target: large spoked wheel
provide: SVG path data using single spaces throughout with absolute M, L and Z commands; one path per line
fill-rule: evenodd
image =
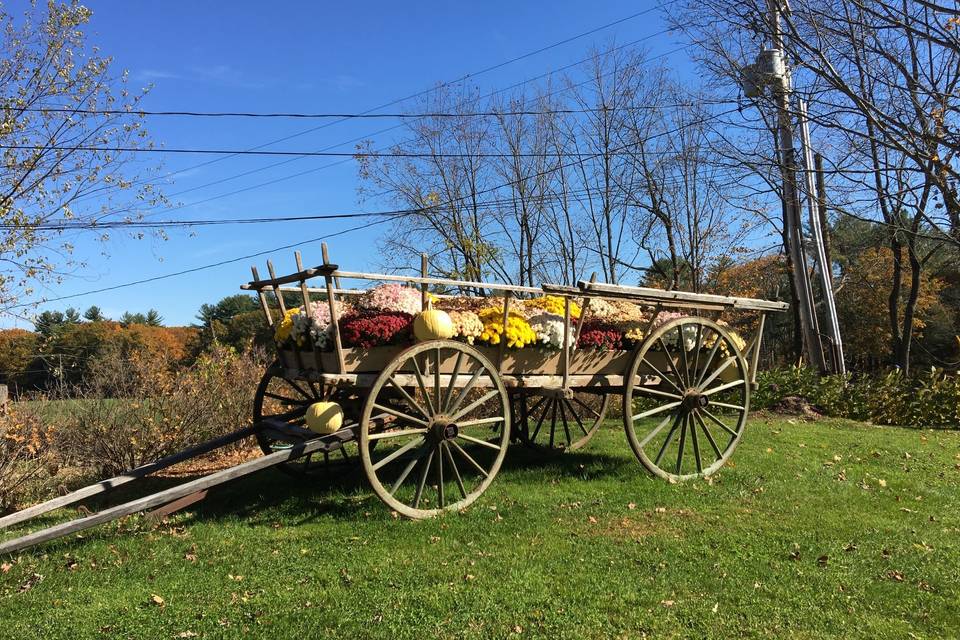
M 306 410 L 312 403 L 324 400 L 339 401 L 349 416 L 348 403 L 342 393 L 331 387 L 304 380 L 291 380 L 284 377 L 282 367 L 275 362 L 265 373 L 257 389 L 254 401 L 253 424 L 259 424 L 264 418 L 274 418 L 306 430 L 305 418 Z M 356 465 L 359 459 L 355 445 L 352 452 L 347 450 L 352 446 L 345 443 L 338 451 L 331 454 L 316 452 L 278 465 L 280 470 L 297 476 L 325 471 L 342 464 Z M 256 432 L 257 442 L 262 451 L 267 454 L 293 447 L 314 436 L 305 432 L 301 435 L 281 434 L 270 429 L 259 428 Z
M 377 378 L 365 402 L 360 424 L 360 454 L 364 470 L 375 493 L 392 509 L 407 517 L 422 518 L 467 507 L 485 491 L 499 470 L 508 447 L 510 410 L 507 392 L 494 366 L 471 346 L 452 341 L 437 340 L 416 345 L 400 353 Z
M 729 459 L 743 435 L 749 406 L 749 389 L 746 360 L 727 330 L 713 321 L 691 317 L 668 322 L 650 335 L 635 356 L 625 378 L 624 419 L 627 438 L 638 459 L 653 474 L 670 481 L 711 476 Z M 660 379 L 655 385 L 643 384 L 645 379 Z
M 514 436 L 525 446 L 548 453 L 578 450 L 585 446 L 598 431 L 604 419 L 609 403 L 609 395 L 583 392 L 558 390 L 551 394 L 519 391 L 513 397 Z

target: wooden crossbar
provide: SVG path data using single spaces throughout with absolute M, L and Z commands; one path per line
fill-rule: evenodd
M 666 302 L 693 307 L 699 307 L 710 305 L 743 310 L 764 311 L 786 311 L 789 307 L 789 303 L 749 298 L 734 297 L 678 291 L 666 291 L 652 288 L 609 284 L 596 282 L 589 282 L 581 280 L 577 283 L 581 292 L 652 302 Z

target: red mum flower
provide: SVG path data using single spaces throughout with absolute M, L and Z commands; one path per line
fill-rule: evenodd
M 400 312 L 355 311 L 345 315 L 339 323 L 342 338 L 344 346 L 369 348 L 382 345 L 399 344 L 409 341 L 411 335 L 412 315 Z

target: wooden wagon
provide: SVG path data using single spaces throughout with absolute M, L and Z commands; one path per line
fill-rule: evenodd
M 267 427 L 258 431 L 259 444 L 269 454 L 312 437 L 307 429 L 292 436 L 290 426 L 300 424 L 306 407 L 319 400 L 335 400 L 346 412 L 345 442 L 355 443 L 364 472 L 376 494 L 396 512 L 416 519 L 466 507 L 480 496 L 496 476 L 511 440 L 548 452 L 582 448 L 600 428 L 609 408 L 618 404 L 630 447 L 649 472 L 671 481 L 711 475 L 731 456 L 744 431 L 766 312 L 786 310 L 786 303 L 580 281 L 576 287 L 544 284 L 540 288 L 428 277 L 425 258 L 418 277 L 345 271 L 330 263 L 324 247 L 324 265 L 304 270 L 297 255 L 298 272 L 277 277 L 271 265 L 268 279 L 255 278 L 243 288 L 258 292 L 267 323 L 273 323 L 272 302 L 285 312 L 284 295 L 297 294 L 307 310 L 310 300 L 322 295 L 329 307 L 332 349 L 321 350 L 305 345 L 282 351 L 258 388 L 255 421 Z M 425 306 L 429 289 L 483 291 L 487 304 L 496 299 L 506 327 L 512 307 L 525 297 L 548 294 L 563 299 L 563 338 L 560 349 L 508 349 L 505 339 L 495 346 L 446 339 L 369 348 L 345 347 L 338 323 L 338 300 L 359 293 L 344 284 L 350 281 L 401 282 L 421 287 Z M 639 342 L 630 349 L 578 349 L 578 337 L 597 299 L 625 299 L 649 309 Z M 757 313 L 753 338 L 746 344 L 717 318 L 727 311 Z M 327 450 L 285 464 L 290 471 L 307 472 L 330 456 Z M 689 314 L 658 324 L 661 314 L 679 309 Z M 576 324 L 571 319 L 571 306 L 577 304 L 583 310 Z
M 322 266 L 304 269 L 298 252 L 295 273 L 278 276 L 268 261 L 269 278 L 261 279 L 255 266 L 252 281 L 241 287 L 258 295 L 267 325 L 275 325 L 274 309 L 287 316 L 286 296 L 297 295 L 307 316 L 320 301 L 329 308 L 329 348 L 311 340 L 279 349 L 277 361 L 268 368 L 256 392 L 252 426 L 0 519 L 1 529 L 95 496 L 181 462 L 253 436 L 265 455 L 210 475 L 108 509 L 0 543 L 0 553 L 11 552 L 150 508 L 161 516 L 202 499 L 209 488 L 271 466 L 299 475 L 327 469 L 333 456 L 361 466 L 376 495 L 398 513 L 417 519 L 467 507 L 485 491 L 497 475 L 511 441 L 545 452 L 573 451 L 584 446 L 596 433 L 611 408 L 619 408 L 630 447 L 645 469 L 670 482 L 711 475 L 729 459 L 744 432 L 766 313 L 786 310 L 786 303 L 580 281 L 576 287 L 544 284 L 540 288 L 429 277 L 425 257 L 418 277 L 346 271 L 331 263 L 324 245 Z M 562 337 L 556 350 L 508 348 L 505 338 L 497 346 L 444 339 L 366 348 L 345 346 L 341 332 L 338 301 L 363 292 L 343 285 L 349 281 L 411 284 L 419 288 L 424 307 L 434 291 L 467 289 L 483 294 L 486 303 L 496 301 L 506 329 L 514 307 L 526 298 L 547 294 L 562 299 Z M 577 347 L 593 307 L 604 301 L 627 300 L 648 310 L 629 348 L 588 349 Z M 343 410 L 344 422 L 335 432 L 321 435 L 305 427 L 305 415 L 312 404 L 332 400 Z M 756 314 L 752 339 L 744 341 L 719 319 L 727 311 Z M 580 308 L 580 317 L 574 322 L 571 309 Z

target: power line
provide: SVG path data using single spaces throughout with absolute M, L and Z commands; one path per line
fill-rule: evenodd
M 467 74 L 453 80 L 443 82 L 433 87 L 399 98 L 387 102 L 363 111 L 360 115 L 370 114 L 385 108 L 413 99 L 504 67 L 517 62 L 601 31 L 636 18 L 646 15 L 662 7 L 661 3 L 654 6 L 564 39 L 507 60 Z M 250 148 L 250 150 L 257 150 L 317 131 L 347 120 L 339 119 L 289 135 L 278 138 Z M 228 159 L 229 155 L 167 173 L 164 178 L 203 167 Z M 149 182 L 148 178 L 132 182 L 132 187 Z M 324 150 L 335 148 L 344 143 L 339 143 L 325 148 Z
M 164 111 L 89 109 L 61 106 L 33 107 L 21 109 L 28 112 L 77 114 L 84 115 L 130 115 L 142 117 L 151 116 L 173 116 L 207 118 L 243 118 L 266 119 L 284 118 L 291 119 L 326 119 L 335 118 L 343 120 L 360 119 L 410 119 L 520 116 L 565 115 L 604 112 L 606 107 L 572 109 L 566 108 L 547 110 L 534 110 L 530 109 L 499 111 L 493 110 L 469 112 L 382 113 L 306 113 L 284 112 L 212 112 L 190 111 Z M 634 105 L 628 108 L 639 110 L 656 110 L 670 108 L 680 108 L 698 106 L 693 103 L 674 103 L 676 104 Z
M 183 270 L 93 290 L 41 300 L 36 303 L 21 303 L 10 305 L 10 309 L 24 307 L 76 298 L 85 296 L 158 281 L 209 269 L 265 255 L 271 253 L 317 242 L 374 226 L 388 221 L 389 218 L 342 230 L 338 232 L 250 254 Z

